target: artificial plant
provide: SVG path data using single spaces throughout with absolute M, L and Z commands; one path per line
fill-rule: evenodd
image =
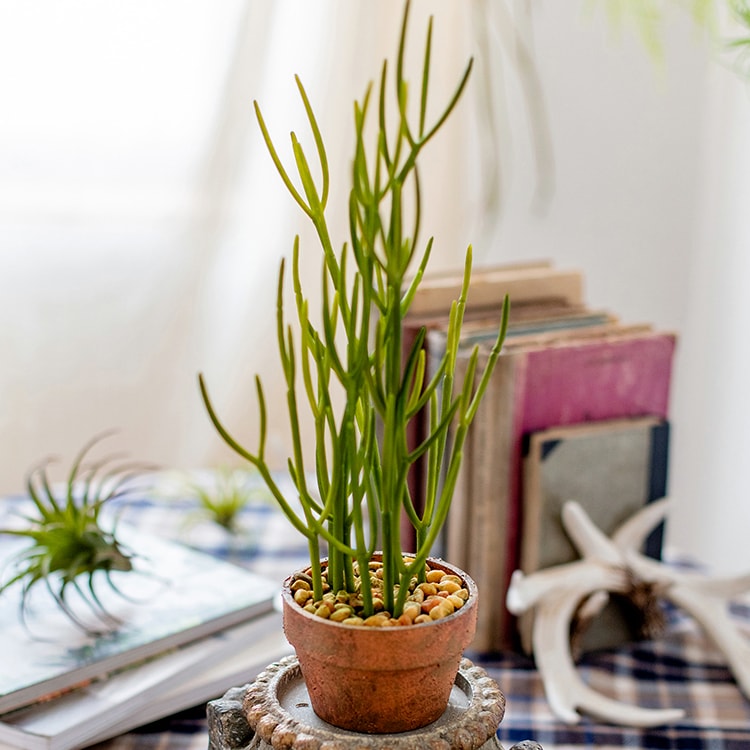
M 466 252 L 462 292 L 451 308 L 445 353 L 431 378 L 426 375 L 423 329 L 407 352 L 402 339 L 402 323 L 427 266 L 433 239 L 420 246 L 420 188 L 418 158 L 455 108 L 470 76 L 471 60 L 441 114 L 428 125 L 427 110 L 433 19 L 428 24 L 416 118 L 408 115 L 408 86 L 403 72 L 409 1 L 405 2 L 395 73 L 395 128 L 387 128 L 388 64 L 384 61 L 374 103 L 372 82 L 354 109 L 354 149 L 349 196 L 349 240 L 336 251 L 325 215 L 330 186 L 326 148 L 307 94 L 298 76 L 296 81 L 316 148 L 321 178 L 314 179 L 308 158 L 294 133 L 291 138 L 299 186 L 295 184 L 278 154 L 256 101 L 255 111 L 267 149 L 288 191 L 313 224 L 323 252 L 321 324 L 315 324 L 299 274 L 300 237 L 295 237 L 291 272 L 298 329 L 286 322 L 284 306 L 285 264 L 282 260 L 278 281 L 277 312 L 278 349 L 286 383 L 287 404 L 293 449 L 287 465 L 299 497 L 302 512 L 297 512 L 282 494 L 266 458 L 266 403 L 260 378 L 255 377 L 259 412 L 259 444 L 254 452 L 240 445 L 221 422 L 210 400 L 203 377 L 199 376 L 202 396 L 212 423 L 229 446 L 256 467 L 291 523 L 308 540 L 314 597 L 319 600 L 323 592 L 322 544 L 327 547 L 326 583 L 335 591 L 360 589 L 365 614 L 373 613 L 373 592 L 368 574 L 356 578 L 357 570 L 365 572 L 377 549 L 382 550 L 383 604 L 397 618 L 409 593 L 409 582 L 424 575 L 425 562 L 446 519 L 462 459 L 464 439 L 484 393 L 504 339 L 508 314 L 508 299 L 504 304 L 497 337 L 482 372 L 477 372 L 478 350 L 472 351 L 463 383 L 453 382 L 471 270 L 471 247 Z M 416 508 L 406 480 L 410 469 L 421 458 L 427 466 L 423 508 Z M 298 418 L 303 402 L 312 415 L 315 433 L 314 456 L 308 465 Z M 416 552 L 404 556 L 399 524 L 404 513 L 416 531 Z M 409 444 L 409 424 L 426 416 L 427 435 L 419 445 Z M 371 152 L 364 131 L 374 110 L 376 130 Z M 407 217 L 406 192 L 411 196 L 413 209 Z M 314 467 L 314 490 L 309 483 L 309 467 Z

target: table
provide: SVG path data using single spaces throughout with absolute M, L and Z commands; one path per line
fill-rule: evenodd
M 750 750 L 750 702 L 740 693 L 724 663 L 721 653 L 707 640 L 695 622 L 673 606 L 665 605 L 667 626 L 664 635 L 657 640 L 625 645 L 615 650 L 586 655 L 581 661 L 580 672 L 597 690 L 644 707 L 684 707 L 687 717 L 678 723 L 655 729 L 640 729 L 609 726 L 585 718 L 578 726 L 565 726 L 552 715 L 545 700 L 543 686 L 531 660 L 516 653 L 504 653 L 490 657 L 467 653 L 498 682 L 507 699 L 507 710 L 497 735 L 506 747 L 529 737 L 542 744 L 545 750 L 564 750 L 634 748 L 661 750 Z M 171 538 L 186 540 L 201 548 L 281 581 L 288 572 L 306 564 L 307 546 L 279 513 L 262 498 L 253 500 L 240 517 L 246 533 L 233 545 L 221 529 L 197 520 L 195 502 L 182 499 L 160 500 L 141 499 L 121 507 L 123 519 Z M 98 750 L 207 750 L 207 732 L 204 705 L 94 746 Z M 732 614 L 750 638 L 750 601 L 746 600 L 732 604 Z
M 580 672 L 599 690 L 646 707 L 680 706 L 686 710 L 687 718 L 674 725 L 652 729 L 640 729 L 609 726 L 585 719 L 577 726 L 562 725 L 549 711 L 540 679 L 530 660 L 516 654 L 506 653 L 493 658 L 473 658 L 498 682 L 507 699 L 506 715 L 497 734 L 505 746 L 532 737 L 547 750 L 562 750 L 634 748 L 668 750 L 748 750 L 750 746 L 750 705 L 734 684 L 719 652 L 712 647 L 692 621 L 674 608 L 667 608 L 668 627 L 664 637 L 657 641 L 632 644 L 610 651 L 591 654 L 583 658 Z M 95 747 L 99 750 L 136 750 L 176 748 L 187 750 L 207 750 L 205 711 L 200 707 Z M 733 607 L 738 618 L 747 624 L 750 638 L 750 605 Z

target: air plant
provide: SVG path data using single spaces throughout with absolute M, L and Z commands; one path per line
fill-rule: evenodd
M 207 519 L 224 529 L 228 534 L 236 534 L 240 531 L 239 520 L 241 513 L 254 497 L 261 496 L 265 497 L 267 493 L 260 493 L 248 483 L 249 471 L 232 470 L 225 467 L 216 471 L 212 480 L 209 484 L 196 480 L 187 482 L 187 490 L 195 497 L 199 504 L 199 508 L 196 514 L 196 519 Z
M 111 589 L 123 596 L 111 577 L 114 571 L 128 572 L 133 570 L 134 554 L 125 548 L 117 537 L 114 523 L 109 531 L 101 523 L 100 514 L 106 504 L 128 492 L 131 480 L 147 467 L 131 463 L 120 463 L 114 455 L 84 465 L 84 459 L 93 446 L 105 436 L 99 435 L 87 443 L 74 459 L 63 490 L 56 494 L 50 483 L 47 471 L 49 459 L 34 467 L 28 474 L 26 485 L 34 511 L 22 516 L 29 527 L 0 529 L 0 533 L 24 538 L 31 542 L 14 559 L 13 573 L 9 580 L 0 585 L 0 596 L 15 583 L 22 583 L 20 611 L 21 618 L 25 623 L 30 593 L 42 582 L 59 607 L 70 620 L 89 634 L 101 633 L 101 628 L 91 627 L 71 606 L 68 596 L 71 586 L 94 614 L 97 621 L 106 629 L 116 626 L 120 622 L 105 609 L 95 587 L 95 575 L 101 572 Z

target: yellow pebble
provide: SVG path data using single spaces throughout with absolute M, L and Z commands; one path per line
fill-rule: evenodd
M 312 592 L 303 589 L 299 589 L 294 592 L 294 599 L 300 606 L 304 606 L 308 599 L 312 597 Z
M 451 602 L 455 609 L 459 609 L 464 605 L 465 601 L 461 597 L 456 594 L 451 594 L 447 597 L 447 601 Z
M 296 591 L 301 590 L 310 591 L 311 588 L 309 583 L 302 579 L 297 579 L 292 583 L 291 588 L 292 591 Z
M 414 620 L 421 612 L 421 607 L 419 603 L 415 602 L 406 602 L 403 609 L 403 614 L 409 618 L 410 620 Z
M 409 601 L 413 601 L 419 603 L 423 602 L 425 598 L 425 594 L 423 590 L 418 588 L 408 597 Z
M 438 583 L 438 590 L 451 594 L 461 589 L 460 585 L 453 581 L 449 581 L 445 582 Z
M 342 621 L 342 624 L 349 625 L 362 625 L 364 621 L 361 617 L 353 616 L 355 617 L 350 617 Z
M 315 610 L 314 614 L 319 617 L 326 619 L 330 617 L 331 613 L 331 609 L 324 603 L 318 606 Z
M 336 622 L 342 622 L 348 619 L 352 616 L 352 612 L 350 608 L 346 607 L 342 607 L 335 610 L 330 614 L 329 619 Z
M 426 574 L 426 578 L 427 582 L 434 583 L 439 583 L 445 575 L 443 571 L 439 570 L 433 570 Z
M 432 621 L 432 619 L 430 615 L 424 614 L 420 614 L 419 616 L 415 618 L 414 622 L 415 624 L 428 623 Z
M 433 620 L 441 619 L 453 613 L 453 607 L 446 606 L 447 602 L 430 610 L 429 617 Z
M 417 590 L 422 590 L 426 596 L 433 596 L 437 594 L 438 589 L 434 583 L 422 583 L 418 586 Z
M 373 627 L 382 627 L 385 622 L 391 618 L 385 616 L 381 614 L 377 614 L 366 618 L 363 623 L 364 626 Z

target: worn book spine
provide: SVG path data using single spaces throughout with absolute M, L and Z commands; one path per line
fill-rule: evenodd
M 476 636 L 472 645 L 475 650 L 482 652 L 498 651 L 510 646 L 510 633 L 504 601 L 503 584 L 509 576 L 508 537 L 513 535 L 507 527 L 507 493 L 499 490 L 508 487 L 510 479 L 510 465 L 507 460 L 512 444 L 511 422 L 504 417 L 512 409 L 515 360 L 500 355 L 488 387 L 475 419 L 477 423 L 471 457 L 471 514 L 469 519 L 468 554 L 468 572 L 474 578 L 482 594 L 483 603 L 479 610 Z
M 507 293 L 513 301 L 518 303 L 541 299 L 553 299 L 570 304 L 581 304 L 583 300 L 583 278 L 581 272 L 576 270 L 561 270 L 546 266 L 509 269 L 504 268 L 480 269 L 473 273 L 467 304 L 467 310 L 496 307 L 501 306 L 504 297 Z M 423 279 L 410 307 L 410 315 L 424 315 L 449 309 L 452 302 L 459 296 L 463 279 L 458 275 Z
M 445 527 L 445 559 L 460 568 L 468 572 L 468 557 L 470 530 L 469 523 L 473 510 L 472 473 L 471 469 L 475 446 L 475 433 L 477 428 L 476 421 L 469 427 L 464 441 L 463 456 Z M 456 389 L 462 388 L 465 381 L 469 359 L 468 353 L 460 351 L 456 361 L 455 376 Z
M 490 331 L 494 340 L 500 320 L 504 298 L 507 293 L 512 301 L 511 318 L 543 320 L 564 315 L 586 316 L 583 300 L 583 275 L 578 270 L 557 270 L 548 259 L 533 261 L 474 269 L 465 312 L 465 326 L 468 337 L 480 329 Z M 424 348 L 428 373 L 433 369 L 445 349 L 445 333 L 452 303 L 460 297 L 463 281 L 463 271 L 425 275 L 414 296 L 408 313 L 403 321 L 402 346 L 405 362 L 422 328 L 427 331 Z M 421 458 L 410 468 L 407 480 L 410 496 L 417 512 L 421 513 L 424 506 L 425 461 Z M 407 440 L 411 449 L 424 440 L 426 414 L 415 416 L 407 428 Z M 401 536 L 404 549 L 414 549 L 416 536 L 407 515 L 402 513 Z M 429 343 L 433 330 L 437 336 Z
M 512 572 L 519 566 L 523 511 L 521 502 L 523 441 L 527 434 L 554 426 L 646 415 L 667 418 L 675 335 L 670 333 L 657 333 L 644 326 L 627 327 L 604 326 L 584 332 L 558 333 L 508 341 L 498 361 L 487 396 L 491 402 L 475 433 L 474 449 L 470 457 L 472 477 L 472 507 L 470 548 L 475 556 L 467 572 L 485 582 L 491 593 L 483 596 L 476 649 L 489 651 L 507 648 L 514 640 L 515 622 L 504 604 Z
M 572 339 L 554 345 L 507 353 L 518 361 L 515 374 L 512 439 L 507 461 L 511 469 L 508 487 L 507 542 L 509 557 L 512 563 L 503 583 L 503 591 L 507 592 L 511 573 L 520 563 L 520 531 L 523 523 L 521 498 L 523 442 L 526 435 L 554 426 L 648 415 L 668 419 L 672 364 L 676 338 L 673 333 L 644 331 L 608 334 L 579 341 Z

